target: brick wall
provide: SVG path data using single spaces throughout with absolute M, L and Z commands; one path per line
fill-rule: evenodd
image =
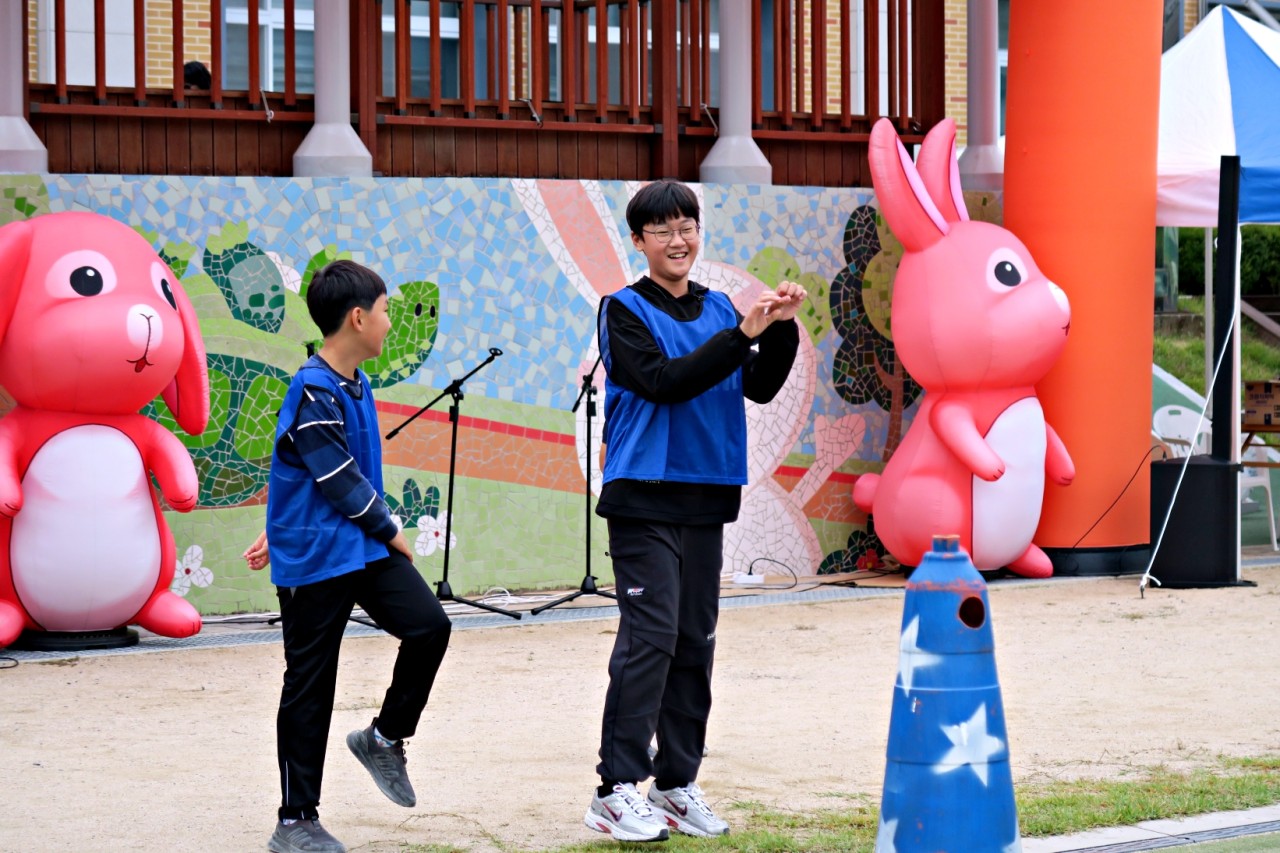
M 956 145 L 965 145 L 967 137 L 967 0 L 945 0 L 944 9 L 945 115 L 954 119 L 957 125 Z
M 828 114 L 840 114 L 843 87 L 846 83 L 841 72 L 841 34 L 844 29 L 844 23 L 841 17 L 841 9 L 838 0 L 828 0 L 826 7 L 827 30 L 825 36 L 826 59 L 825 63 L 826 85 L 826 95 L 824 108 Z M 858 53 L 856 48 L 852 56 L 856 57 Z
M 1198 4 L 1197 0 L 1184 0 L 1184 35 L 1188 33 L 1199 23 L 1198 8 Z
M 173 9 L 172 0 L 146 0 L 145 12 L 146 30 L 146 64 L 147 86 L 152 87 L 170 87 L 173 83 Z M 183 0 L 183 61 L 199 60 L 209 65 L 211 56 L 211 33 L 210 6 L 208 0 Z
M 164 88 L 172 85 L 173 16 L 172 11 L 172 0 L 145 0 L 147 86 Z M 212 32 L 210 0 L 183 0 L 184 20 L 183 32 L 184 42 L 183 61 L 198 60 L 210 65 Z M 31 81 L 36 81 L 36 70 L 39 57 L 37 35 L 39 0 L 27 0 L 28 33 L 28 76 Z
M 37 79 L 36 75 L 38 56 L 36 33 L 38 21 L 38 0 L 28 0 L 27 5 L 28 37 L 28 79 L 33 82 Z

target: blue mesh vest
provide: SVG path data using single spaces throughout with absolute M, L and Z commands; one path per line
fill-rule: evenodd
M 671 404 L 652 403 L 606 377 L 604 444 L 606 448 L 603 482 L 621 479 L 736 485 L 747 484 L 746 421 L 742 373 L 740 368 L 724 380 L 690 401 Z M 727 295 L 707 290 L 698 319 L 682 322 L 658 309 L 630 286 L 606 298 L 600 313 L 600 343 L 606 372 L 612 369 L 605 318 L 608 299 L 616 299 L 644 322 L 667 359 L 674 359 L 690 354 L 717 332 L 739 325 L 738 317 Z
M 363 373 L 357 373 L 363 388 L 363 399 L 355 400 L 342 389 L 334 372 L 313 356 L 295 375 L 280 410 L 269 480 L 267 519 L 272 584 L 289 587 L 312 583 L 352 572 L 388 555 L 387 546 L 369 537 L 357 523 L 343 515 L 325 498 L 309 471 L 300 464 L 281 459 L 279 444 L 294 424 L 305 386 L 318 386 L 329 390 L 342 406 L 349 452 L 378 495 L 383 494 L 379 425 L 372 391 Z

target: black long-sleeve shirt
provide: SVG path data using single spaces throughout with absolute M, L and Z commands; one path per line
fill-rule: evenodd
M 753 342 L 737 326 L 718 332 L 687 356 L 671 359 L 665 356 L 645 323 L 617 300 L 609 300 L 604 321 L 607 325 L 612 367 L 610 379 L 652 403 L 671 404 L 688 401 L 718 384 L 741 367 L 744 397 L 758 403 L 770 402 L 786 381 L 798 350 L 799 334 L 797 322 L 774 322 Z M 742 487 L 729 485 L 618 479 L 605 484 L 595 511 L 603 517 L 621 517 L 690 524 L 732 523 L 738 516 Z M 690 321 L 700 316 L 707 288 L 691 281 L 687 295 L 677 298 L 645 276 L 634 285 L 637 292 L 655 307 L 679 321 Z

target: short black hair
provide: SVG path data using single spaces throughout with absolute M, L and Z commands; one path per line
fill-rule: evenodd
M 314 274 L 307 289 L 306 300 L 310 315 L 324 337 L 328 337 L 340 329 L 346 317 L 353 308 L 371 309 L 379 297 L 387 293 L 385 282 L 376 272 L 351 260 L 335 260 Z
M 691 189 L 683 183 L 672 180 L 660 180 L 648 184 L 641 188 L 630 201 L 626 210 L 626 220 L 633 234 L 640 235 L 646 225 L 659 224 L 680 216 L 688 217 L 700 224 L 700 211 L 697 198 Z
M 184 64 L 184 84 L 186 88 L 202 90 L 207 90 L 211 88 L 211 72 L 203 62 L 193 60 Z

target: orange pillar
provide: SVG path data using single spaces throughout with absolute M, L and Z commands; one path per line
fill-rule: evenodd
M 1053 557 L 1057 574 L 1090 574 L 1145 570 L 1145 548 L 1122 557 L 1122 548 L 1149 543 L 1150 479 L 1146 454 L 1150 448 L 1153 328 L 1153 275 L 1157 136 L 1162 12 L 1162 0 L 1075 0 L 1069 4 L 1011 0 L 1005 164 L 1005 225 L 1026 243 L 1043 272 L 1066 291 L 1072 306 L 1072 330 L 1064 356 L 1037 389 L 1048 420 L 1064 441 L 1076 465 L 1077 478 L 1069 488 L 1048 484 L 1037 543 Z

